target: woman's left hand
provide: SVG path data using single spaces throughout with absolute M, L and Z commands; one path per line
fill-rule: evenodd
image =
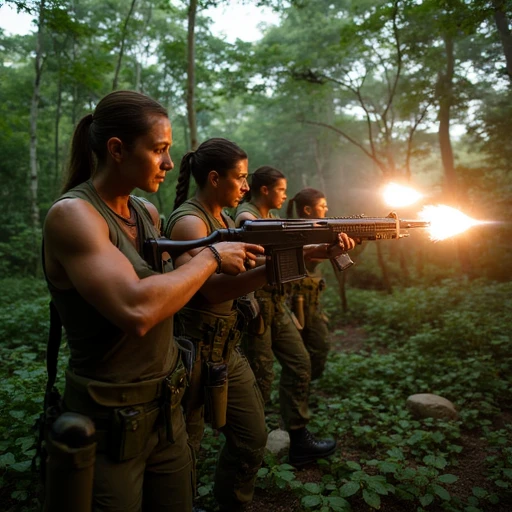
M 331 259 L 345 252 L 352 250 L 356 245 L 356 241 L 351 238 L 345 233 L 338 233 L 338 242 L 333 244 L 325 244 L 309 245 L 304 247 L 304 257 L 309 260 L 316 259 Z

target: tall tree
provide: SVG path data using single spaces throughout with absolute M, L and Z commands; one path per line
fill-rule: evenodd
M 38 112 L 40 97 L 41 81 L 44 61 L 43 56 L 43 36 L 46 4 L 46 0 L 40 0 L 38 7 L 38 21 L 34 64 L 35 68 L 35 73 L 30 115 L 30 190 L 32 225 L 35 234 L 40 228 L 40 222 L 38 198 L 38 171 L 37 148 L 37 126 Z
M 188 10 L 187 21 L 188 19 L 187 34 L 187 95 L 186 99 L 190 136 L 190 146 L 192 150 L 196 149 L 198 145 L 197 124 L 196 120 L 195 99 L 195 30 L 197 10 L 197 0 L 190 0 Z
M 512 86 L 512 36 L 509 24 L 509 20 L 506 9 L 508 3 L 509 10 L 511 8 L 510 3 L 505 0 L 492 0 L 492 3 L 494 11 L 494 17 L 496 25 L 501 41 L 506 62 L 506 72 Z
M 137 0 L 131 0 L 131 3 L 129 11 L 124 21 L 123 26 L 121 33 L 120 47 L 116 67 L 113 80 L 112 90 L 117 90 L 118 86 L 119 75 L 121 68 L 125 47 L 128 30 L 128 26 L 131 17 L 134 11 L 135 5 Z

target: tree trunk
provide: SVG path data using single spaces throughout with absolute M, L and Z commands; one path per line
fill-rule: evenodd
M 393 291 L 389 277 L 389 273 L 385 259 L 382 253 L 382 247 L 380 242 L 376 242 L 376 247 L 378 263 L 381 270 L 382 277 L 385 290 L 386 290 L 390 295 Z
M 327 193 L 325 179 L 323 169 L 325 160 L 322 158 L 320 146 L 318 139 L 314 137 L 315 157 L 316 169 L 316 173 L 320 183 L 320 190 L 325 194 Z
M 59 75 L 57 89 L 57 95 L 56 110 L 55 119 L 54 152 L 54 158 L 55 162 L 54 167 L 53 194 L 57 195 L 59 189 L 60 173 L 61 166 L 60 163 L 60 143 L 59 132 L 62 108 L 62 80 L 60 72 Z
M 118 86 L 118 80 L 124 53 L 125 44 L 127 33 L 127 27 L 135 6 L 137 0 L 132 0 L 129 12 L 124 22 L 121 37 L 121 45 L 115 72 L 113 81 L 112 90 L 116 90 Z
M 36 41 L 35 70 L 35 75 L 30 114 L 30 147 L 29 151 L 30 157 L 30 205 L 32 224 L 35 233 L 38 233 L 40 229 L 40 220 L 38 202 L 38 172 L 37 149 L 37 125 L 38 111 L 40 96 L 40 87 L 43 64 L 43 29 L 45 5 L 45 0 L 41 0 L 39 4 L 39 8 L 38 31 Z
M 450 135 L 451 107 L 454 101 L 453 96 L 454 54 L 454 47 L 453 40 L 450 35 L 445 35 L 444 41 L 446 56 L 446 67 L 444 73 L 440 72 L 438 76 L 437 89 L 437 93 L 439 104 L 439 142 L 445 180 L 444 192 L 447 200 L 456 206 L 460 206 L 461 198 L 455 169 L 453 153 Z M 469 251 L 463 238 L 457 240 L 459 260 L 462 271 L 468 276 L 471 272 L 471 264 L 469 256 Z
M 195 102 L 195 25 L 197 9 L 197 0 L 190 0 L 188 12 L 188 31 L 187 40 L 188 44 L 187 51 L 188 55 L 187 78 L 187 109 L 190 138 L 190 146 L 192 150 L 196 149 L 198 145 L 197 125 L 196 121 Z
M 453 102 L 453 84 L 454 64 L 453 41 L 450 36 L 445 36 L 444 40 L 446 55 L 446 67 L 445 72 L 438 73 L 437 93 L 439 101 L 439 127 L 438 131 L 441 156 L 444 171 L 445 183 L 444 191 L 448 199 L 458 204 L 457 181 L 454 165 L 454 161 L 450 135 L 451 106 Z
M 143 55 L 147 56 L 148 53 L 146 44 L 146 49 L 141 46 L 141 50 L 138 57 L 137 55 L 136 62 L 135 85 L 135 90 L 142 93 L 143 91 L 141 78 L 142 74 L 142 64 L 141 60 Z M 148 14 L 144 21 L 144 25 L 142 29 L 142 34 L 145 34 L 148 27 L 151 21 L 152 15 L 152 3 L 148 3 L 144 6 L 148 9 Z
M 493 0 L 494 14 L 495 21 L 501 40 L 506 61 L 506 72 L 512 84 L 512 37 L 507 16 L 505 10 L 505 0 Z

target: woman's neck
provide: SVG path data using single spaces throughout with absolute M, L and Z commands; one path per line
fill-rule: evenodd
M 253 197 L 250 201 L 259 211 L 262 217 L 263 218 L 267 218 L 271 209 L 268 206 L 265 202 L 264 198 L 257 197 Z
M 122 190 L 119 186 L 118 180 L 114 180 L 112 183 L 102 175 L 96 174 L 91 181 L 99 197 L 116 213 L 122 217 L 130 219 L 131 213 L 129 206 L 129 197 L 132 190 Z
M 223 206 L 219 205 L 216 199 L 211 197 L 207 194 L 203 193 L 199 189 L 195 195 L 195 199 L 211 214 L 218 220 L 222 223 L 225 223 L 222 216 L 222 212 Z

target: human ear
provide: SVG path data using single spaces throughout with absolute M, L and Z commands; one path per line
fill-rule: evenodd
M 305 214 L 309 217 L 311 216 L 312 212 L 312 208 L 309 206 L 304 206 L 304 210 L 303 208 Z
M 264 185 L 260 188 L 260 193 L 266 195 L 270 194 L 269 193 L 269 191 L 268 186 Z
M 111 137 L 107 142 L 107 151 L 116 163 L 120 163 L 122 159 L 123 148 L 123 144 L 121 140 L 116 137 Z
M 208 182 L 209 182 L 215 187 L 217 187 L 219 182 L 220 177 L 217 171 L 213 170 L 209 172 L 208 177 Z

